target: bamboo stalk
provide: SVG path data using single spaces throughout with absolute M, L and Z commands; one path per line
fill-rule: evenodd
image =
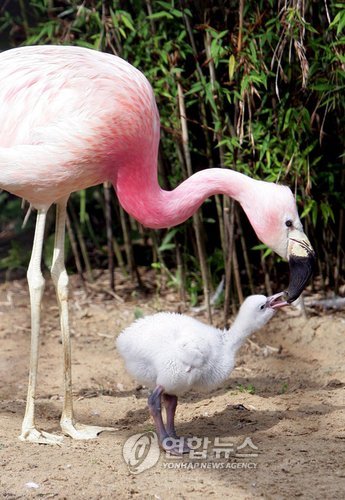
M 344 255 L 343 244 L 342 246 L 344 231 L 344 209 L 340 207 L 339 216 L 338 229 L 336 251 L 336 262 L 334 272 L 334 276 L 335 283 L 334 285 L 336 295 L 339 293 L 340 280 L 342 264 L 342 258 Z M 340 189 L 343 193 L 343 189 L 345 182 L 345 170 L 343 169 L 341 177 Z M 345 159 L 343 156 L 343 163 L 345 163 Z
M 168 276 L 167 267 L 165 263 L 164 258 L 161 251 L 159 249 L 158 239 L 157 236 L 157 232 L 153 231 L 151 231 L 151 235 L 153 246 L 155 250 L 156 258 L 155 260 L 160 264 L 160 274 L 159 272 L 160 278 L 159 289 L 162 289 L 164 285 L 164 281 L 163 276 Z
M 233 269 L 234 277 L 239 303 L 242 304 L 244 300 L 243 292 L 241 282 L 241 278 L 239 268 L 237 253 L 236 245 L 236 241 L 234 240 L 233 250 L 233 254 L 232 258 L 233 262 Z
M 77 242 L 75 237 L 71 222 L 71 221 L 69 216 L 67 212 L 66 221 L 66 225 L 70 243 L 71 243 L 72 252 L 74 257 L 75 262 L 78 274 L 84 286 L 84 279 L 82 266 L 79 253 L 78 248 Z
M 121 206 L 119 206 L 120 221 L 122 229 L 123 234 L 125 254 L 126 254 L 127 265 L 132 282 L 134 278 L 134 261 L 132 248 L 131 243 L 131 239 L 130 239 L 128 223 L 126 218 L 126 214 Z
M 218 126 L 218 130 L 216 129 L 216 134 L 218 145 L 219 154 L 220 160 L 220 166 L 223 167 L 224 165 L 224 158 L 225 156 L 224 147 L 221 143 L 223 138 L 222 129 L 223 128 L 218 106 L 217 103 L 220 99 L 220 96 L 216 94 L 216 72 L 214 63 L 211 52 L 211 37 L 210 32 L 206 31 L 204 42 L 208 64 L 211 85 L 213 93 L 214 109 L 212 109 L 212 113 L 215 124 L 216 128 Z
M 243 27 L 243 18 L 244 4 L 244 0 L 240 0 L 239 3 L 239 30 L 237 48 L 237 52 L 238 54 L 241 52 L 242 48 Z
M 121 249 L 115 237 L 113 237 L 112 242 L 114 254 L 115 254 L 119 268 L 120 268 L 122 273 L 124 277 L 128 277 L 128 273 L 122 256 Z
M 334 271 L 335 287 L 335 293 L 338 294 L 339 292 L 340 279 L 342 266 L 342 259 L 343 249 L 342 244 L 344 229 L 344 209 L 341 208 L 339 214 L 337 244 L 336 259 L 336 263 Z
M 92 267 L 90 261 L 86 245 L 80 226 L 79 222 L 77 217 L 72 203 L 70 203 L 68 208 L 70 212 L 75 229 L 78 242 L 84 262 L 86 270 L 87 280 L 92 283 L 94 280 L 92 271 Z
M 272 295 L 272 289 L 269 274 L 267 268 L 266 262 L 264 258 L 263 257 L 263 252 L 264 251 L 260 250 L 261 260 L 262 267 L 264 274 L 265 286 L 267 295 Z
M 177 237 L 175 235 L 175 237 L 176 258 L 178 277 L 179 275 L 179 293 L 180 301 L 183 302 L 184 306 L 186 305 L 186 286 L 185 271 L 183 263 L 183 259 L 181 250 L 181 246 L 179 242 Z
M 151 2 L 150 0 L 145 0 L 146 5 L 148 14 L 150 16 L 152 16 L 153 12 Z M 151 17 L 149 20 L 150 22 L 151 31 L 153 38 L 156 34 L 156 33 L 154 21 Z
M 22 25 L 24 29 L 25 36 L 27 39 L 29 32 L 29 25 L 28 18 L 26 10 L 25 1 L 23 0 L 19 0 L 19 4 L 21 13 L 23 18 Z
M 232 267 L 233 261 L 234 232 L 234 200 L 230 200 L 230 206 L 225 213 L 224 217 L 226 233 L 228 241 L 227 246 L 228 250 L 226 258 L 225 272 L 224 295 L 224 325 L 227 326 L 228 322 L 230 308 L 231 290 Z
M 244 237 L 242 225 L 241 220 L 239 213 L 236 206 L 235 213 L 236 223 L 238 232 L 240 239 L 243 255 L 248 281 L 251 294 L 254 294 L 255 291 L 254 286 L 252 272 L 252 268 L 249 260 L 248 251 L 247 247 L 246 240 Z
M 205 304 L 208 316 L 208 321 L 212 324 L 212 314 L 210 300 L 210 283 L 208 273 L 208 268 L 206 260 L 206 254 L 204 244 L 202 225 L 198 212 L 193 215 L 193 227 L 194 227 L 197 244 L 199 260 L 203 283 L 203 287 Z M 182 146 L 188 174 L 190 177 L 192 174 L 192 165 L 189 147 L 188 144 L 189 141 L 184 98 L 181 82 L 177 81 L 178 97 L 179 106 L 182 137 Z
M 106 228 L 107 244 L 108 265 L 109 279 L 109 285 L 111 290 L 115 292 L 115 281 L 114 264 L 113 241 L 112 221 L 111 206 L 111 185 L 108 181 L 103 184 L 104 191 L 105 211 Z
M 150 230 L 150 235 L 152 243 L 152 262 L 157 262 L 158 260 L 158 247 L 154 230 Z
M 310 219 L 310 215 L 307 215 L 306 219 L 305 217 L 306 224 L 309 228 L 308 232 L 311 236 L 311 240 L 313 243 L 314 248 L 316 253 L 317 261 L 318 274 L 321 282 L 321 288 L 324 293 L 325 293 L 326 287 L 326 280 L 324 274 L 324 263 L 320 256 L 321 256 L 321 251 L 319 243 L 319 238 L 315 231 L 315 229 Z

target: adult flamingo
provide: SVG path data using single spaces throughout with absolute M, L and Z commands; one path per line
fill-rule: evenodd
M 223 193 L 239 201 L 246 213 L 259 239 L 289 261 L 291 278 L 287 293 L 289 303 L 298 297 L 310 276 L 313 251 L 301 225 L 293 195 L 289 188 L 271 183 L 255 180 L 234 171 L 223 169 L 209 169 L 196 173 L 170 192 L 161 189 L 157 180 L 157 156 L 160 128 L 159 117 L 152 89 L 143 74 L 119 57 L 82 48 L 62 46 L 35 46 L 9 50 L 0 54 L 0 187 L 29 201 L 38 210 L 32 253 L 27 273 L 31 306 L 31 353 L 27 401 L 20 439 L 40 443 L 57 443 L 63 438 L 35 429 L 34 413 L 40 322 L 40 310 L 45 281 L 41 272 L 41 261 L 46 215 L 50 206 L 56 202 L 57 207 L 55 240 L 51 272 L 59 303 L 64 359 L 64 401 L 60 427 L 64 433 L 78 439 L 94 438 L 103 428 L 82 426 L 74 422 L 72 403 L 70 339 L 68 316 L 68 279 L 64 263 L 64 242 L 67 199 L 70 193 L 108 180 L 112 182 L 119 200 L 124 209 L 144 225 L 153 228 L 169 227 L 183 222 L 193 214 L 208 196 L 218 193 Z

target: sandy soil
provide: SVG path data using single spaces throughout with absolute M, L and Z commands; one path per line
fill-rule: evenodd
M 177 414 L 177 428 L 181 435 L 200 438 L 198 452 L 207 447 L 207 458 L 187 456 L 175 460 L 162 453 L 156 457 L 153 448 L 137 448 L 129 466 L 123 458 L 123 445 L 133 434 L 143 433 L 142 441 L 152 439 L 153 426 L 146 407 L 147 389 L 139 387 L 126 373 L 114 347 L 114 340 L 118 333 L 139 314 L 168 309 L 178 311 L 180 306 L 173 293 L 141 297 L 124 281 L 116 292 L 125 301 L 110 299 L 102 291 L 102 279 L 98 281 L 92 293 L 87 296 L 73 276 L 70 311 L 73 337 L 73 376 L 76 416 L 79 422 L 116 427 L 115 433 L 102 433 L 97 440 L 77 441 L 65 436 L 62 447 L 30 444 L 18 440 L 25 408 L 30 336 L 30 323 L 26 282 L 13 280 L 0 286 L 0 496 L 5 499 L 40 497 L 66 499 L 150 498 L 155 499 L 185 498 L 190 499 L 202 497 L 248 499 L 257 497 L 272 498 L 345 498 L 345 492 L 345 314 L 339 312 L 320 315 L 311 312 L 308 320 L 293 316 L 290 311 L 280 311 L 268 326 L 242 348 L 236 368 L 225 387 L 209 395 L 191 395 L 181 400 Z M 60 434 L 59 419 L 62 402 L 62 359 L 57 309 L 52 288 L 48 283 L 44 301 L 36 419 L 38 428 Z M 133 473 L 136 466 L 154 461 L 158 463 L 138 474 Z M 217 441 L 223 445 L 219 456 L 214 457 Z M 221 327 L 221 315 L 214 320 Z M 134 452 L 129 441 L 125 449 Z M 250 457 L 238 457 L 240 453 L 248 453 Z M 231 451 L 226 459 L 225 450 Z

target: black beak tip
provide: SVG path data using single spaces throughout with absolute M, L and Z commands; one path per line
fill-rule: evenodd
M 292 293 L 293 292 L 289 291 L 289 287 L 287 291 L 286 289 L 286 301 L 289 305 L 290 304 L 296 300 L 298 299 L 301 294 L 303 290 L 300 293 L 299 291 Z
M 316 259 L 315 252 L 311 252 L 305 257 L 291 255 L 289 260 L 290 274 L 290 279 L 288 288 L 286 292 L 287 298 L 287 302 L 291 303 L 297 299 L 301 294 L 310 278 L 314 270 Z

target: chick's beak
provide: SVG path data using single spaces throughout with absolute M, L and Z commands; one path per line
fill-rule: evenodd
M 286 292 L 280 292 L 275 294 L 268 297 L 266 302 L 266 306 L 267 308 L 276 309 L 289 305 L 289 304 L 286 299 Z
M 288 288 L 286 292 L 287 298 L 287 302 L 290 303 L 297 299 L 302 292 L 311 276 L 315 265 L 315 253 L 307 237 L 304 232 L 296 229 L 295 229 L 290 232 L 289 236 L 287 256 L 288 257 L 290 272 L 290 278 Z

